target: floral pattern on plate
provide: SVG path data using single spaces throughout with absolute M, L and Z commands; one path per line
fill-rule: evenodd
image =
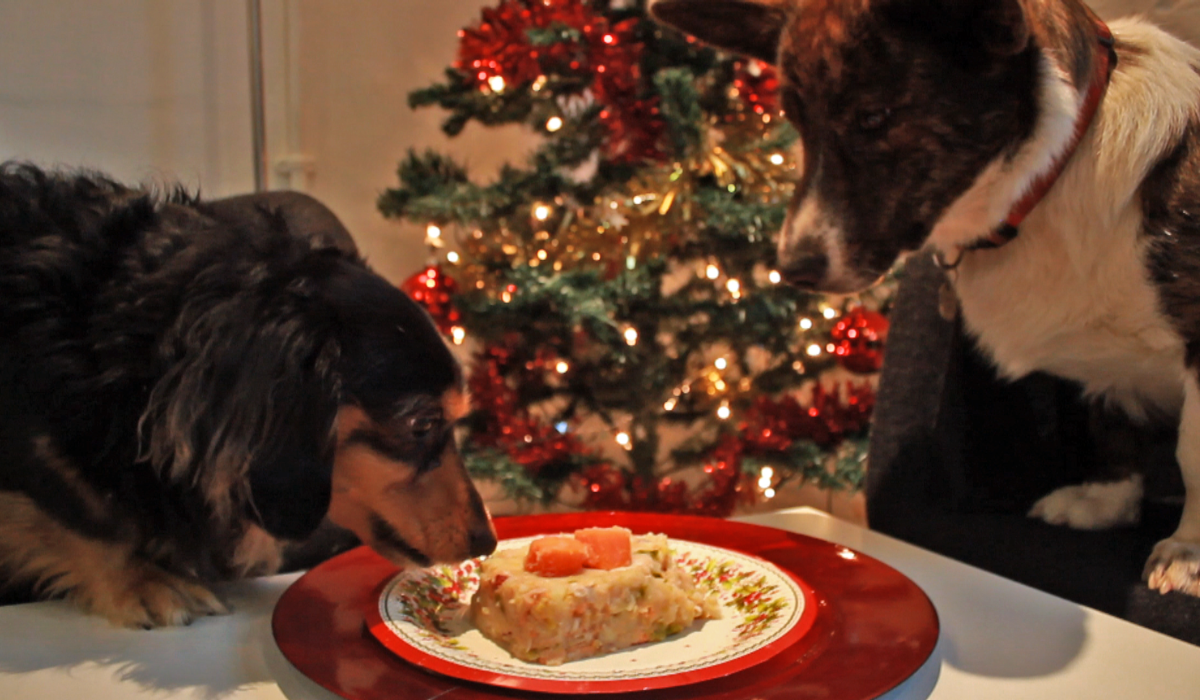
M 600 681 L 613 681 L 656 677 L 710 668 L 755 652 L 787 635 L 797 624 L 806 606 L 805 594 L 795 579 L 767 561 L 728 549 L 672 538 L 670 543 L 678 564 L 694 574 L 698 586 L 719 593 L 723 619 L 700 621 L 664 641 L 640 645 L 601 656 L 564 663 L 559 666 L 543 666 L 516 659 L 481 634 L 469 621 L 469 602 L 479 583 L 477 559 L 459 565 L 404 571 L 383 586 L 378 603 L 383 630 L 373 629 L 374 634 L 389 634 L 427 654 L 461 666 L 524 678 Z M 526 546 L 534 537 L 502 541 L 498 547 L 505 549 Z

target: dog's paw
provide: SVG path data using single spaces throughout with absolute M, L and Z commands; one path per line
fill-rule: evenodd
M 79 604 L 90 612 L 106 617 L 114 624 L 125 627 L 148 629 L 156 627 L 187 625 L 200 616 L 228 613 L 228 609 L 208 588 L 198 582 L 174 575 L 150 564 L 125 571 L 105 583 L 75 589 L 72 595 Z
M 1035 503 L 1028 515 L 1054 525 L 1063 525 L 1082 530 L 1096 530 L 1134 524 L 1139 520 L 1143 488 L 1140 476 L 1121 481 L 1088 483 L 1064 487 L 1050 493 Z
M 1155 547 L 1146 565 L 1143 575 L 1148 587 L 1161 593 L 1176 591 L 1200 597 L 1200 544 L 1168 538 L 1159 542 Z

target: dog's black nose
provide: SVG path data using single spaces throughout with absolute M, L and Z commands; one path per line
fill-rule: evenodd
M 469 534 L 470 557 L 476 557 L 490 554 L 495 550 L 497 543 L 497 539 L 495 531 L 489 518 L 484 520 L 483 524 L 472 528 Z
M 829 262 L 827 255 L 823 253 L 813 253 L 804 256 L 786 266 L 781 273 L 786 282 L 801 289 L 814 290 L 823 282 L 828 272 Z

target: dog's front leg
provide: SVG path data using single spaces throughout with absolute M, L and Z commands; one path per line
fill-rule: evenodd
M 1200 596 L 1200 388 L 1196 369 L 1191 369 L 1185 382 L 1185 396 L 1179 431 L 1179 439 L 1176 453 L 1185 489 L 1185 501 L 1180 523 L 1174 534 L 1156 545 L 1145 567 L 1144 576 L 1149 587 L 1165 593 L 1173 590 Z
M 46 596 L 63 594 L 85 611 L 106 617 L 116 625 L 139 628 L 187 624 L 198 616 L 228 612 L 223 603 L 201 582 L 169 572 L 135 554 L 132 544 L 89 537 L 67 528 L 43 511 L 30 498 L 18 493 L 0 491 L 0 568 L 16 582 L 30 582 Z

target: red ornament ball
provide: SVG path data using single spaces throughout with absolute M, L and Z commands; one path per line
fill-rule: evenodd
M 831 332 L 831 338 L 835 347 L 834 354 L 842 366 L 853 372 L 865 374 L 878 372 L 882 366 L 889 321 L 883 314 L 858 307 L 845 314 L 837 323 Z
M 460 313 L 453 307 L 452 299 L 457 290 L 457 284 L 454 279 L 445 274 L 440 265 L 430 265 L 407 279 L 401 284 L 401 289 L 420 305 L 425 308 L 441 331 L 448 334 L 460 320 Z

